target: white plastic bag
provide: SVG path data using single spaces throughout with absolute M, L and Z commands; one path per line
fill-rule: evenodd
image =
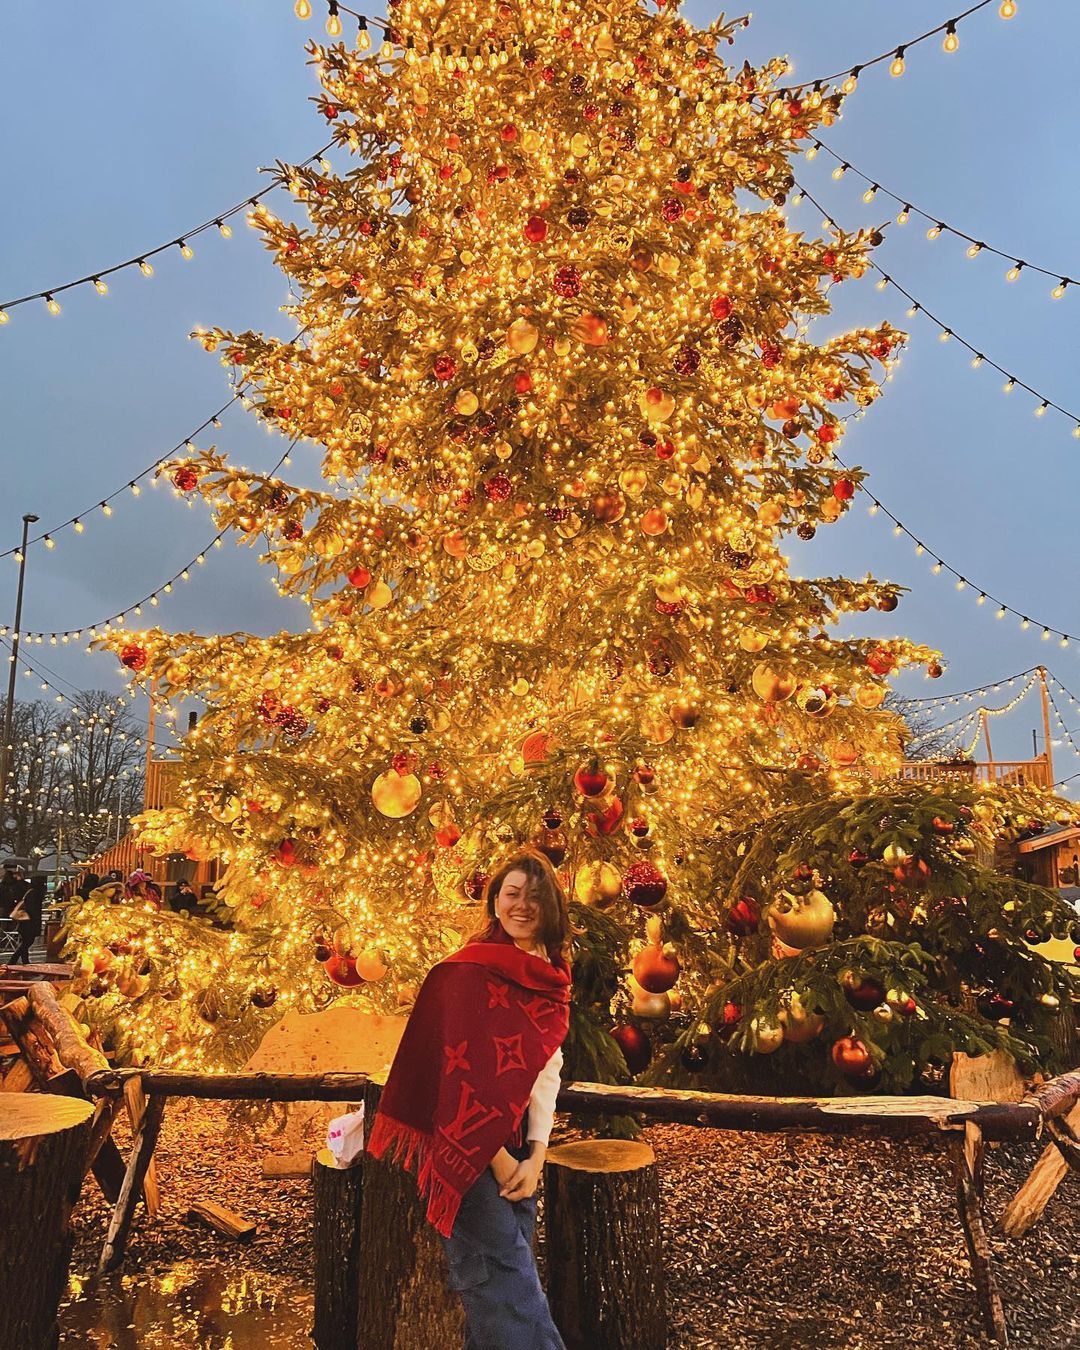
M 364 1151 L 364 1107 L 362 1103 L 358 1109 L 330 1121 L 327 1136 L 327 1147 L 335 1159 L 337 1168 L 346 1168 L 353 1165 L 359 1161 Z

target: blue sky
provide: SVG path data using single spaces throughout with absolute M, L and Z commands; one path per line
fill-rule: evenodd
M 163 241 L 258 189 L 260 165 L 303 158 L 322 143 L 325 128 L 309 101 L 317 87 L 302 47 L 323 25 L 295 21 L 290 0 L 196 0 L 169 10 L 119 0 L 93 7 L 59 2 L 5 7 L 0 34 L 8 59 L 1 97 L 5 191 L 0 200 L 0 298 L 18 295 L 97 269 Z M 241 219 L 228 242 L 212 231 L 194 242 L 195 258 L 159 258 L 152 280 L 130 271 L 114 279 L 105 299 L 88 288 L 65 297 L 59 318 L 36 305 L 15 310 L 0 336 L 4 487 L 0 502 L 0 548 L 17 543 L 22 512 L 35 511 L 47 528 L 92 504 L 184 436 L 227 397 L 224 370 L 186 335 L 198 324 L 283 330 L 284 282 Z M 907 301 L 866 281 L 839 288 L 837 312 L 822 332 L 886 318 L 913 338 L 884 400 L 845 438 L 844 454 L 870 471 L 874 493 L 937 552 L 975 582 L 1032 617 L 1080 634 L 1075 557 L 1079 442 L 1054 412 L 1038 420 L 1027 394 L 1001 395 L 1001 378 L 987 368 L 974 372 L 958 344 L 942 344 L 926 321 L 905 319 Z M 828 142 L 851 162 L 948 222 L 1033 262 L 1077 274 L 1074 58 L 1080 38 L 1080 12 L 1065 0 L 1019 0 L 1017 18 L 1003 23 L 994 4 L 959 26 L 960 52 L 944 55 L 939 37 L 911 51 L 900 80 L 881 69 L 865 74 Z M 1042 661 L 1080 697 L 1080 642 L 1065 650 L 975 604 L 976 589 L 962 592 L 861 506 L 792 556 L 798 573 L 888 576 L 913 592 L 893 615 L 858 615 L 862 632 L 903 633 L 943 650 L 950 668 L 935 686 L 911 675 L 899 687 L 913 694 L 942 693 L 988 682 Z M 1077 370 L 1080 288 L 1053 302 L 1047 278 L 1026 276 L 1009 286 L 999 258 L 968 260 L 956 239 L 925 240 L 926 224 L 890 227 L 877 261 L 956 331 L 1055 401 L 1080 410 Z M 44 630 L 84 626 L 119 611 L 189 562 L 214 533 L 205 510 L 148 488 L 139 499 L 123 498 L 109 520 L 91 511 L 84 535 L 63 531 L 54 550 L 31 553 L 24 627 Z M 871 5 L 862 0 L 765 0 L 733 53 L 755 62 L 786 53 L 802 79 L 847 68 L 950 17 L 940 0 Z M 278 601 L 254 554 L 229 542 L 152 614 L 164 627 L 267 632 L 302 621 L 300 610 Z M 890 221 L 896 210 L 883 195 L 867 206 L 854 176 L 835 183 L 821 155 L 796 171 L 816 197 L 848 228 Z M 76 685 L 122 688 L 110 658 L 69 647 L 32 647 L 25 653 Z M 269 468 L 283 445 L 241 412 L 229 413 L 215 441 L 241 463 Z M 996 756 L 1027 756 L 1039 712 L 1033 699 L 993 725 Z M 11 622 L 16 568 L 0 561 L 0 622 Z M 1064 745 L 1055 751 L 1058 777 L 1080 770 L 1080 762 Z M 815 232 L 821 216 L 807 204 L 791 213 L 799 228 Z M 702 23 L 716 11 L 692 0 L 683 12 Z M 287 215 L 289 199 L 281 192 L 270 203 Z

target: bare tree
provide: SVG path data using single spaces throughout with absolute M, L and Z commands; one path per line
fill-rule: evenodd
M 0 814 L 0 843 L 6 851 L 24 857 L 54 851 L 62 843 L 64 852 L 84 855 L 112 842 L 127 826 L 136 804 L 140 803 L 144 749 L 140 728 L 130 712 L 103 690 L 85 691 L 63 707 L 42 702 L 16 703 L 13 716 L 12 754 L 6 807 Z
M 929 709 L 922 701 L 905 699 L 895 694 L 889 694 L 884 705 L 901 718 L 907 727 L 909 738 L 905 746 L 906 757 L 910 760 L 940 760 L 958 758 L 966 753 L 975 724 L 969 715 L 975 710 L 955 716 L 942 713 L 940 709 Z

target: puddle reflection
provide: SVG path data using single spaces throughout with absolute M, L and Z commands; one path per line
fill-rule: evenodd
M 86 1278 L 73 1274 L 67 1299 L 61 1309 L 61 1346 L 66 1350 L 237 1350 L 292 1350 L 309 1345 L 313 1311 L 311 1288 L 291 1278 L 236 1270 L 234 1266 L 205 1262 L 178 1262 L 163 1274 L 109 1275 L 95 1286 Z

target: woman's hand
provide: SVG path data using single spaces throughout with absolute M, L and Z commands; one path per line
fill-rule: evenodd
M 534 1144 L 529 1157 L 516 1163 L 513 1174 L 504 1182 L 496 1173 L 496 1178 L 500 1185 L 500 1195 L 509 1201 L 514 1202 L 530 1198 L 536 1193 L 543 1167 L 546 1150 L 543 1145 Z
M 490 1167 L 501 1193 L 503 1188 L 515 1174 L 519 1165 L 517 1161 L 505 1147 L 500 1149 L 493 1158 Z

